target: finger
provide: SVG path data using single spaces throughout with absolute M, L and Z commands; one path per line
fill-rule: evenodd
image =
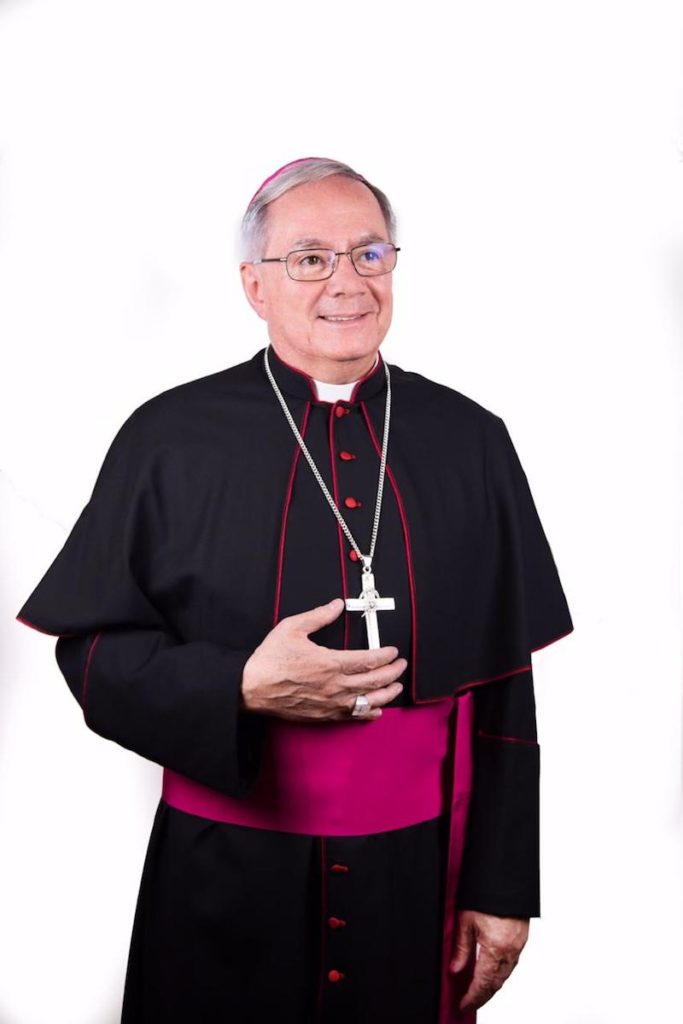
M 306 635 L 316 631 L 336 619 L 344 608 L 344 598 L 335 598 L 330 602 L 281 619 L 279 624 L 288 623 L 300 630 Z
M 356 702 L 356 695 L 353 695 L 346 703 L 346 714 L 359 721 L 366 720 L 370 718 L 376 718 L 380 716 L 383 705 L 390 702 L 394 699 L 402 692 L 403 686 L 399 683 L 392 683 L 389 686 L 363 694 L 368 700 L 369 709 L 360 715 L 352 716 L 352 712 Z
M 390 664 L 377 668 L 370 672 L 356 673 L 344 677 L 347 689 L 355 694 L 376 691 L 389 686 L 393 683 L 397 682 L 404 673 L 407 666 L 406 658 L 398 658 Z
M 345 710 L 343 718 L 347 719 L 347 718 L 354 722 L 360 723 L 373 721 L 382 716 L 382 708 L 377 708 L 366 711 L 363 715 L 353 715 L 349 712 Z
M 352 650 L 338 650 L 334 651 L 340 671 L 348 675 L 353 675 L 371 671 L 384 666 L 389 663 L 393 663 L 397 657 L 399 652 L 395 646 L 387 646 L 379 648 Z
M 474 967 L 474 971 L 468 987 L 460 1002 L 459 1009 L 465 1012 L 479 1009 L 483 1005 L 495 994 L 496 989 L 492 985 L 481 964 L 482 960 L 481 947 L 479 947 Z
M 497 988 L 488 987 L 478 982 L 473 978 L 468 990 L 460 1001 L 459 1008 L 462 1012 L 470 1012 L 479 1010 L 484 1005 L 495 995 Z
M 474 928 L 472 922 L 467 920 L 459 913 L 457 917 L 456 933 L 453 950 L 453 957 L 450 964 L 450 970 L 455 973 L 463 969 L 468 962 L 474 946 L 475 938 Z
M 472 979 L 469 986 L 460 1003 L 460 1009 L 464 1011 L 477 1010 L 487 1002 L 499 990 L 510 973 L 514 964 L 510 965 L 507 961 L 496 956 L 484 946 L 480 945 Z

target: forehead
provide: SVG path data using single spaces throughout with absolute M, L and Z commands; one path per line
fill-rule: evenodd
M 268 205 L 267 212 L 267 232 L 269 245 L 283 245 L 291 247 L 301 243 L 337 246 L 372 237 L 379 239 L 388 239 L 387 228 L 378 202 L 373 194 L 362 182 L 337 176 L 296 186 Z

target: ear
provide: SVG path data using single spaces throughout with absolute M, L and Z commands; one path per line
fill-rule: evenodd
M 240 271 L 243 288 L 247 299 L 249 303 L 258 315 L 263 319 L 267 319 L 266 314 L 266 303 L 263 285 L 259 268 L 248 262 L 242 262 L 240 265 Z

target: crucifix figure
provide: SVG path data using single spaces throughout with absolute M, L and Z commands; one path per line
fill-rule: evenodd
M 368 641 L 368 648 L 372 649 L 380 647 L 377 613 L 378 611 L 395 609 L 395 598 L 381 598 L 375 588 L 374 577 L 370 567 L 370 559 L 365 555 L 363 559 L 364 563 L 362 575 L 362 592 L 358 598 L 347 598 L 344 603 L 347 610 L 361 611 L 365 617 Z

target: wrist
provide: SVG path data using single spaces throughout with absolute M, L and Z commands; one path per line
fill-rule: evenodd
M 251 709 L 249 699 L 250 694 L 249 685 L 250 678 L 249 667 L 249 663 L 251 659 L 249 659 L 244 666 L 240 682 L 239 701 L 239 709 L 245 711 L 250 711 Z

